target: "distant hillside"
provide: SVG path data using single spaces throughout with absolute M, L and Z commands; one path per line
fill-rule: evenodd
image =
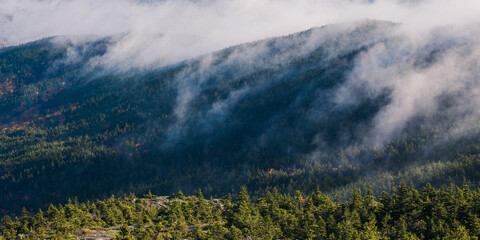
M 240 185 L 246 185 L 256 196 L 276 186 L 281 192 L 292 192 L 296 189 L 311 193 L 318 188 L 327 193 L 349 194 L 354 185 L 364 188 L 370 183 L 376 192 L 389 189 L 401 181 L 411 182 L 417 186 L 431 181 L 435 186 L 468 181 L 474 186 L 480 177 L 478 118 L 466 107 L 462 111 L 453 111 L 465 103 L 453 87 L 433 98 L 435 107 L 433 111 L 420 110 L 426 114 L 406 115 L 395 129 L 379 128 L 379 117 L 393 115 L 389 109 L 398 105 L 396 86 L 380 85 L 375 91 L 352 78 L 375 73 L 378 79 L 393 72 L 361 72 L 359 68 L 372 52 L 394 49 L 382 64 L 395 64 L 395 59 L 405 58 L 401 47 L 405 41 L 395 32 L 399 25 L 384 22 L 366 21 L 361 23 L 328 26 L 294 34 L 240 45 L 164 67 L 140 69 L 117 69 L 98 64 L 115 38 L 75 41 L 67 37 L 54 37 L 0 50 L 0 190 L 0 214 L 18 213 L 20 208 L 46 208 L 50 202 L 58 203 L 77 196 L 80 201 L 133 192 L 141 195 L 149 190 L 158 194 L 168 195 L 181 190 L 190 194 L 200 187 L 206 195 L 220 196 L 228 192 L 238 192 Z M 432 68 L 451 49 L 469 50 L 470 45 L 440 31 L 437 41 L 413 49 L 416 55 L 407 61 L 419 71 Z

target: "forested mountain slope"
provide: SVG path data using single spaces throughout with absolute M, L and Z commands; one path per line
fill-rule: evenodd
M 67 37 L 54 37 L 0 50 L 0 208 L 3 214 L 18 213 L 21 207 L 34 208 L 43 207 L 75 197 L 81 201 L 132 192 L 142 194 L 150 190 L 157 194 L 168 195 L 181 190 L 189 194 L 200 187 L 206 195 L 220 196 L 228 192 L 238 192 L 240 185 L 246 185 L 255 196 L 275 186 L 282 192 L 293 192 L 296 188 L 308 193 L 319 189 L 329 194 L 339 193 L 348 194 L 354 185 L 364 188 L 369 183 L 375 191 L 386 190 L 403 180 L 417 185 L 432 182 L 435 186 L 468 180 L 473 187 L 480 178 L 478 119 L 476 99 L 478 64 L 475 57 L 476 42 L 463 36 L 456 36 L 448 29 L 440 29 L 421 40 L 409 40 L 399 32 L 396 24 L 372 21 L 350 24 L 332 25 L 286 36 L 243 44 L 168 66 L 150 66 L 139 69 L 127 69 L 104 64 L 110 45 L 117 37 L 74 39 Z M 452 68 L 462 70 L 455 75 L 442 73 Z M 450 64 L 446 59 L 461 59 Z

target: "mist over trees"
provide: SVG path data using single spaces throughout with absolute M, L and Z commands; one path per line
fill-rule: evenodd
M 369 184 L 374 192 L 389 191 L 403 180 L 419 188 L 429 182 L 435 187 L 466 183 L 477 188 L 479 157 L 477 101 L 475 97 L 478 89 L 475 55 L 478 41 L 473 30 L 470 35 L 455 35 L 459 29 L 438 29 L 419 41 L 403 35 L 399 24 L 375 21 L 363 21 L 357 23 L 327 26 L 285 36 L 243 44 L 160 68 L 136 69 L 112 69 L 98 64 L 116 38 L 112 37 L 74 41 L 67 37 L 54 37 L 0 50 L 0 185 L 3 193 L 0 197 L 2 215 L 20 215 L 23 207 L 30 212 L 40 208 L 46 210 L 50 204 L 66 203 L 68 198 L 77 198 L 81 202 L 129 193 L 144 194 L 149 190 L 161 195 L 170 195 L 180 190 L 190 195 L 200 188 L 206 196 L 219 197 L 229 192 L 236 193 L 244 184 L 255 198 L 276 187 L 279 192 L 294 194 L 298 189 L 306 195 L 320 190 L 331 197 L 337 194 L 345 199 L 351 195 L 355 185 L 364 192 Z M 401 98 L 410 90 L 415 92 L 412 98 Z M 434 73 L 439 69 L 444 69 L 442 76 Z
M 479 239 L 480 229 L 480 0 L 281 0 L 102 0 L 0 0 L 0 240 L 25 239 Z

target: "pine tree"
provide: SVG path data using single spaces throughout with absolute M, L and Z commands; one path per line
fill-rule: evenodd
M 363 202 L 363 198 L 361 194 L 361 191 L 356 187 L 354 187 L 354 190 L 353 195 L 349 202 L 350 210 L 354 210 L 354 209 L 358 211 L 363 208 L 364 203 Z
M 449 231 L 447 232 L 446 239 L 467 240 L 473 239 L 477 239 L 477 237 L 471 237 L 469 234 L 469 233 L 468 229 L 467 229 L 457 221 L 456 220 L 453 224 L 453 228 Z
M 7 239 L 15 239 L 16 235 L 17 237 L 17 232 L 16 228 L 15 223 L 16 222 L 12 221 L 11 217 L 7 215 L 2 219 L 1 224 L 0 231 L 1 229 L 1 235 Z
M 24 208 L 22 208 L 22 212 L 20 220 L 21 222 L 20 233 L 26 233 L 30 231 L 30 225 L 29 227 L 30 217 L 29 212 Z
M 133 240 L 135 239 L 131 234 L 129 226 L 123 224 L 121 228 L 120 227 L 120 232 L 116 235 L 114 239 L 117 240 Z
M 366 240 L 371 240 L 382 239 L 380 238 L 380 234 L 377 230 L 377 228 L 376 224 L 377 224 L 376 220 L 375 215 L 371 214 L 370 215 L 367 222 L 363 225 L 363 230 L 360 238 Z
M 250 197 L 245 187 L 241 187 L 240 193 L 239 194 L 238 201 L 235 208 L 234 221 L 235 225 L 241 229 L 248 227 L 249 224 L 247 222 L 252 213 L 250 198 Z
M 197 195 L 198 200 L 204 200 L 204 196 L 200 188 L 199 190 L 198 188 Z
M 233 225 L 233 226 L 230 227 L 230 230 L 228 234 L 228 239 L 233 240 L 240 240 L 244 239 L 242 232 L 242 231 Z

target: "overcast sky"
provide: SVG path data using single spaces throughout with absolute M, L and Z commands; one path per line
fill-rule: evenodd
M 387 0 L 383 1 L 349 0 L 206 0 L 191 1 L 173 0 L 158 1 L 104 0 L 0 0 L 0 41 L 12 45 L 54 35 L 118 35 L 124 37 L 112 50 L 112 58 L 128 55 L 139 60 L 137 64 L 149 63 L 161 58 L 163 62 L 168 63 L 210 52 L 240 43 L 297 32 L 318 26 L 334 23 L 348 22 L 366 18 L 398 22 L 402 23 L 415 33 L 434 26 L 476 23 L 480 17 L 480 0 L 429 0 L 403 1 Z

